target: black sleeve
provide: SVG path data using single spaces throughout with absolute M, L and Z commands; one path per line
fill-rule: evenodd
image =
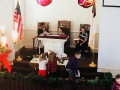
M 41 30 L 40 28 L 38 31 L 38 37 L 40 33 L 41 35 L 43 32 L 42 28 Z
M 80 32 L 78 36 L 80 39 Z

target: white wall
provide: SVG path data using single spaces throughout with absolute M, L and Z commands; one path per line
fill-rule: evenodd
M 99 41 L 99 45 L 98 60 L 98 71 L 101 72 L 105 71 L 109 71 L 113 72 L 113 76 L 114 75 L 116 74 L 115 71 L 116 70 L 120 70 L 120 39 L 119 41 L 120 35 L 120 11 L 119 13 L 120 9 L 120 8 L 110 7 L 102 7 L 101 12 L 100 28 Z M 119 73 L 118 71 L 117 73 Z
M 81 7 L 76 3 L 79 1 L 75 0 L 65 0 L 63 1 L 59 0 L 55 0 L 48 6 L 44 7 L 39 5 L 36 0 L 25 0 L 25 7 L 26 15 L 25 13 L 26 22 L 25 20 L 26 25 L 26 29 L 36 30 L 37 28 L 37 22 L 40 21 L 46 21 L 50 22 L 50 31 L 56 31 L 57 29 L 57 24 L 58 20 L 70 20 L 72 23 L 71 28 L 71 32 L 74 32 L 79 30 L 79 24 L 82 23 L 90 23 L 90 16 L 88 15 L 91 15 L 91 8 L 87 9 L 85 9 Z
M 26 26 L 25 35 L 25 39 L 24 43 L 26 47 L 32 47 L 32 38 L 37 35 L 37 24 L 38 20 L 40 22 L 45 21 L 50 23 L 50 32 L 55 33 L 56 30 L 57 32 L 57 26 L 58 20 L 70 20 L 71 22 L 71 47 L 74 47 L 75 45 L 73 39 L 78 36 L 80 26 L 80 22 L 82 24 L 90 24 L 91 20 L 92 7 L 86 9 L 78 5 L 78 1 L 76 0 L 65 0 L 63 1 L 59 0 L 55 0 L 49 5 L 45 7 L 39 5 L 36 1 L 37 0 L 25 0 L 25 28 Z M 100 0 L 97 0 L 96 4 L 97 9 L 96 24 L 97 31 L 99 32 L 99 28 L 100 12 L 100 8 L 101 8 L 99 3 L 103 1 Z M 98 35 L 96 38 L 96 45 L 98 49 Z
M 1 0 L 0 3 L 0 25 L 5 25 L 6 27 L 5 34 L 7 38 L 7 41 L 10 48 L 12 44 L 12 41 L 10 40 L 12 40 L 11 36 L 11 32 L 13 29 L 13 1 L 9 0 Z M 13 53 L 15 53 L 14 49 L 10 55 L 9 54 L 8 60 L 14 60 L 15 54 Z

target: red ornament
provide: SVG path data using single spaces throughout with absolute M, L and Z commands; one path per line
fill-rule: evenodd
M 70 79 L 71 78 L 68 78 L 68 82 Z
M 78 0 L 78 4 L 83 7 L 85 8 L 89 8 L 90 7 L 94 4 L 94 0 Z
M 45 6 L 49 5 L 52 1 L 53 0 L 37 0 L 37 3 L 43 6 Z

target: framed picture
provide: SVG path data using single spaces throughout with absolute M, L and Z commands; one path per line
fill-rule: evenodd
M 120 7 L 120 0 L 103 0 L 103 7 Z

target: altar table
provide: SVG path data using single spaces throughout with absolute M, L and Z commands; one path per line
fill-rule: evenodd
M 50 50 L 56 53 L 57 55 L 56 56 L 60 58 L 61 58 L 61 55 L 65 54 L 64 51 L 64 44 L 67 40 L 69 36 L 63 35 L 65 36 L 53 35 L 48 35 L 46 36 L 40 36 L 36 37 L 37 39 L 42 41 L 44 46 L 44 52 L 49 52 Z
M 36 70 L 38 68 L 39 64 L 39 58 L 33 58 L 30 62 L 30 64 L 29 62 L 30 67 L 34 68 Z M 68 62 L 68 60 L 64 60 L 63 64 L 59 63 L 59 61 L 57 61 L 58 68 L 60 66 L 62 66 L 66 67 L 66 66 Z M 48 61 L 48 60 L 47 59 L 47 61 Z

